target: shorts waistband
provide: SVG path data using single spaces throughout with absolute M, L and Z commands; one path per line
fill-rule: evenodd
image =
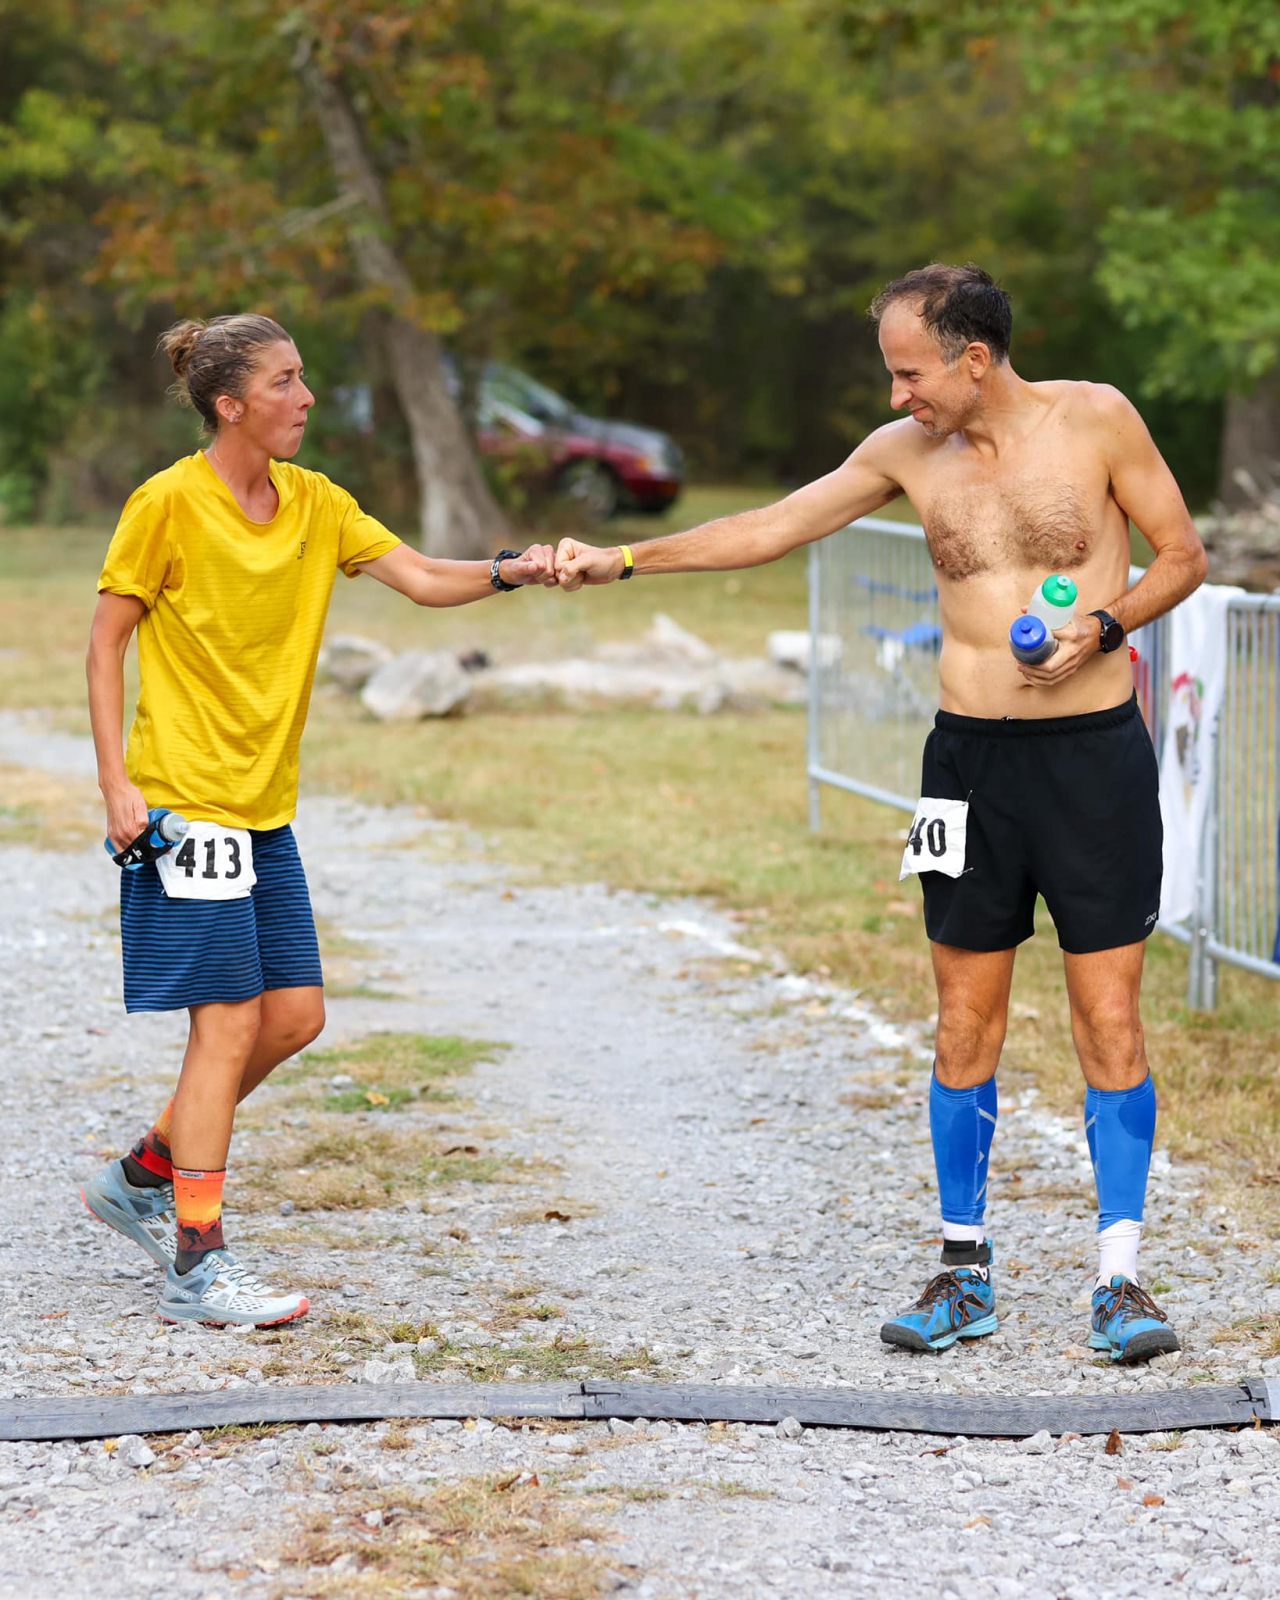
M 1136 693 L 1121 706 L 1094 712 L 1063 717 L 1022 719 L 1010 718 L 991 719 L 971 717 L 940 710 L 936 713 L 935 726 L 938 730 L 997 738 L 1083 733 L 1120 727 L 1140 714 Z

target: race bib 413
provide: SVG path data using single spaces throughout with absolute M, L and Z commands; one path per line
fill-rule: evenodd
M 922 797 L 915 812 L 904 851 L 899 881 L 914 873 L 938 871 L 956 879 L 964 873 L 969 802 L 956 800 Z
M 171 898 L 206 900 L 231 900 L 247 897 L 257 880 L 253 865 L 252 841 L 248 830 L 230 828 L 219 824 L 192 820 L 188 834 L 179 845 L 156 861 L 164 893 Z

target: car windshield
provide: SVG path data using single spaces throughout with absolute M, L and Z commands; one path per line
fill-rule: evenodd
M 487 369 L 484 382 L 486 397 L 516 408 L 544 423 L 568 423 L 574 415 L 574 410 L 564 398 L 517 369 L 495 364 Z

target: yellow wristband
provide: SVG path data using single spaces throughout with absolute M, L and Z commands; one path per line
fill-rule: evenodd
M 626 544 L 619 547 L 623 557 L 624 565 L 623 571 L 620 575 L 619 582 L 632 577 L 634 572 L 634 562 L 631 548 Z

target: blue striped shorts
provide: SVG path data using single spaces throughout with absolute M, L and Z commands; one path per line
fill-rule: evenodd
M 323 984 L 315 924 L 305 877 L 291 825 L 264 831 L 250 830 L 257 882 L 247 898 L 224 901 L 172 899 L 165 895 L 154 863 L 121 873 L 121 917 L 125 1005 L 128 1012 L 172 1011 L 211 1002 L 236 1003 L 256 997 L 266 990 Z

